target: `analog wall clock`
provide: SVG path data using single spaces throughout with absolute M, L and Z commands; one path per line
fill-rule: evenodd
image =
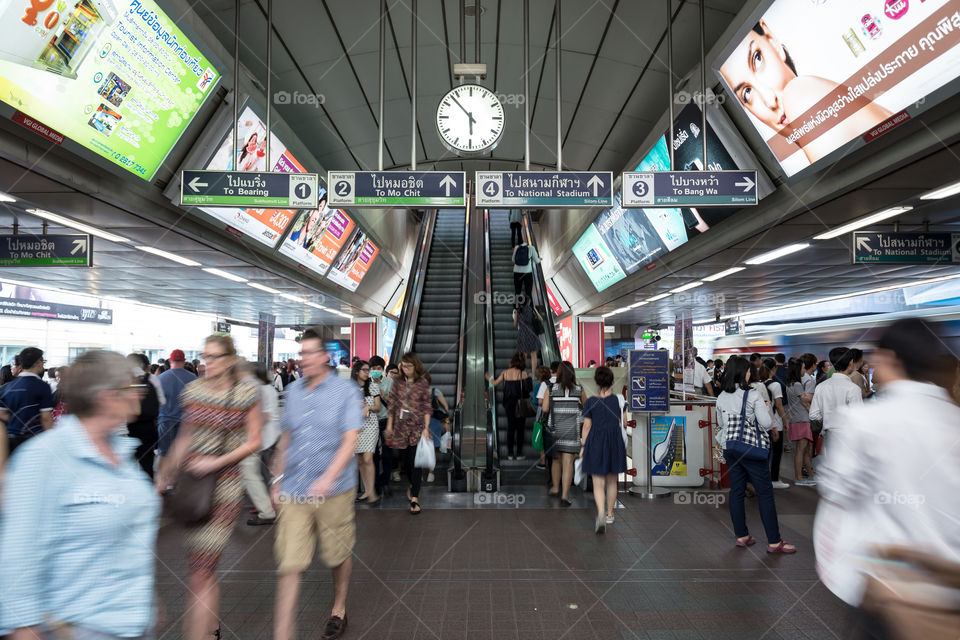
M 484 87 L 474 84 L 465 84 L 454 88 L 441 99 L 437 109 L 436 120 L 438 134 L 446 147 L 457 154 L 478 154 L 491 150 L 498 144 L 504 129 L 504 109 L 496 94 Z

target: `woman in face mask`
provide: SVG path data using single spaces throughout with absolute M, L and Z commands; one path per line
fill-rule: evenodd
M 386 362 L 379 356 L 372 356 L 369 361 L 370 375 L 372 382 L 379 386 L 380 398 L 380 405 L 377 414 L 379 437 L 379 445 L 374 452 L 373 459 L 375 477 L 375 492 L 379 495 L 390 495 L 389 485 L 393 463 L 393 449 L 387 445 L 384 435 L 388 419 L 387 399 L 390 393 L 394 379 L 386 375 L 384 369 Z

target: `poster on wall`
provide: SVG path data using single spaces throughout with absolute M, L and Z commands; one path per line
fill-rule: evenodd
M 379 251 L 378 247 L 370 240 L 365 232 L 357 229 L 349 244 L 343 251 L 325 277 L 351 291 L 355 291 L 366 274 L 369 268 Z
M 814 165 L 863 134 L 866 142 L 909 118 L 908 109 L 914 113 L 933 105 L 926 97 L 960 76 L 960 0 L 850 0 L 812 3 L 808 0 L 775 0 L 754 24 L 744 25 L 745 36 L 728 47 L 715 64 L 716 72 L 788 177 Z
M 556 331 L 559 345 L 561 360 L 573 363 L 576 366 L 574 359 L 573 342 L 573 333 L 572 328 L 573 324 L 572 315 L 560 320 L 556 325 Z
M 382 329 L 382 338 L 381 342 L 382 346 L 382 357 L 389 362 L 395 340 L 398 324 L 396 320 L 384 316 L 381 317 Z
M 687 463 L 685 437 L 686 433 L 686 416 L 670 416 L 651 416 L 651 475 L 656 476 L 687 476 Z
M 355 227 L 353 220 L 343 210 L 327 208 L 326 203 L 327 199 L 325 189 L 320 187 L 320 205 L 316 210 L 299 212 L 292 223 L 291 232 L 280 246 L 280 253 L 290 257 L 323 277 Z
M 113 320 L 113 310 L 104 306 L 105 302 L 94 297 L 32 287 L 9 282 L 0 281 L 0 316 L 37 318 L 42 319 L 112 324 Z
M 229 131 L 204 169 L 213 170 L 267 171 L 289 173 L 307 173 L 306 169 L 272 131 L 270 137 L 270 157 L 269 169 L 266 159 L 266 127 L 263 120 L 247 105 L 242 111 L 236 130 L 238 134 L 236 159 L 233 155 L 233 130 Z M 295 210 L 263 209 L 244 209 L 225 207 L 202 207 L 201 210 L 251 238 L 273 248 L 296 215 Z M 324 190 L 318 205 L 319 210 L 326 208 L 326 194 Z
M 150 181 L 218 81 L 221 75 L 153 0 L 5 0 L 0 3 L 0 100 L 141 178 Z

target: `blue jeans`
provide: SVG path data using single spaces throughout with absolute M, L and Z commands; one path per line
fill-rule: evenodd
M 157 447 L 158 455 L 162 456 L 166 456 L 176 437 L 180 426 L 180 422 L 164 422 L 162 421 L 158 423 L 158 438 Z
M 729 506 L 734 531 L 737 538 L 743 538 L 749 534 L 746 522 L 745 507 L 746 485 L 748 481 L 753 484 L 756 494 L 761 518 L 769 544 L 776 544 L 781 541 L 768 460 L 758 461 L 745 459 L 739 454 L 730 453 L 725 451 L 724 456 L 730 481 Z

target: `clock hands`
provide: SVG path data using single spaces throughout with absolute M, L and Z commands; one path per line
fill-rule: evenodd
M 462 105 L 455 97 L 451 96 L 452 101 L 468 116 L 469 132 L 472 137 L 473 131 L 472 126 L 476 121 L 470 112 L 465 109 Z

